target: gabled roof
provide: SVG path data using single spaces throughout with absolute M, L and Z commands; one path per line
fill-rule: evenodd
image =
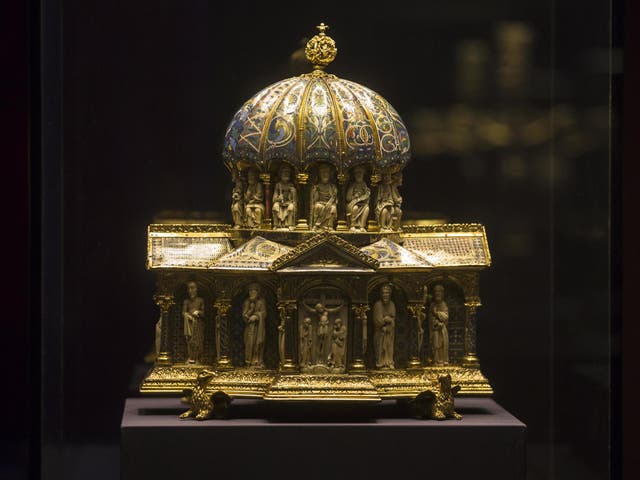
M 274 261 L 291 250 L 291 247 L 275 242 L 266 239 L 260 236 L 256 236 L 237 249 L 221 257 L 210 267 L 214 269 L 233 270 L 237 269 L 244 270 L 268 270 Z
M 361 248 L 360 250 L 375 259 L 380 263 L 380 269 L 399 268 L 427 268 L 432 267 L 431 263 L 412 252 L 395 243 L 387 238 L 384 238 L 374 243 Z
M 374 270 L 378 269 L 379 263 L 376 259 L 363 252 L 354 245 L 335 235 L 328 232 L 323 232 L 317 234 L 293 248 L 272 263 L 270 270 L 281 270 L 285 268 L 293 268 L 303 266 L 310 266 L 328 269 L 344 268 Z
M 481 224 L 444 224 L 440 225 L 418 226 L 403 226 L 402 238 L 404 247 L 430 263 L 435 267 L 444 267 L 473 266 L 486 267 L 491 265 L 491 259 L 485 229 Z
M 147 269 L 161 269 L 165 268 L 176 269 L 207 269 L 220 257 L 232 251 L 233 247 L 229 239 L 228 225 L 206 224 L 153 224 L 148 226 L 147 263 Z

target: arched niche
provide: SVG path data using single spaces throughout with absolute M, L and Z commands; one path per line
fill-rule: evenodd
M 200 364 L 211 365 L 214 363 L 215 354 L 214 339 L 215 332 L 214 293 L 213 284 L 203 279 L 202 276 L 186 274 L 181 276 L 174 281 L 173 286 L 174 305 L 169 309 L 169 319 L 171 335 L 171 341 L 170 346 L 174 363 L 182 364 L 186 361 L 187 351 L 184 333 L 184 320 L 182 314 L 182 310 L 184 302 L 188 297 L 187 283 L 194 281 L 198 288 L 198 296 L 202 297 L 204 301 L 204 340 L 202 356 L 200 360 Z
M 407 309 L 408 302 L 406 293 L 399 283 L 391 278 L 379 277 L 369 283 L 368 296 L 370 309 L 368 313 L 367 332 L 367 349 L 365 355 L 365 365 L 367 369 L 376 369 L 374 338 L 374 325 L 373 318 L 374 306 L 381 297 L 381 289 L 383 285 L 388 284 L 392 286 L 391 300 L 395 303 L 396 311 L 395 333 L 394 344 L 394 365 L 396 369 L 405 368 L 408 366 L 409 354 L 410 326 Z
M 319 282 L 301 291 L 297 299 L 298 362 L 302 373 L 322 374 L 331 373 L 345 373 L 350 358 L 349 343 L 349 336 L 353 326 L 350 317 L 350 299 L 348 293 L 334 283 L 323 283 Z M 345 336 L 341 340 L 343 344 L 342 348 L 334 348 L 334 330 L 339 337 Z M 344 329 L 336 329 L 336 319 L 340 319 Z
M 279 323 L 279 314 L 276 305 L 277 302 L 275 289 L 271 283 L 260 281 L 244 281 L 243 284 L 238 286 L 232 290 L 233 294 L 231 298 L 231 308 L 229 312 L 229 327 L 231 350 L 231 356 L 232 364 L 236 367 L 245 367 L 244 344 L 244 336 L 245 322 L 242 315 L 243 304 L 248 295 L 248 287 L 253 283 L 257 283 L 260 287 L 260 293 L 265 301 L 267 312 L 267 316 L 265 322 L 265 331 L 264 364 L 266 369 L 277 369 L 279 361 L 277 342 L 277 327 Z
M 449 352 L 450 364 L 461 364 L 464 355 L 465 315 L 465 295 L 462 287 L 453 277 L 441 275 L 430 278 L 427 283 L 428 293 L 426 305 L 426 316 L 424 325 L 425 333 L 425 347 L 423 351 L 425 365 L 429 365 L 429 362 L 432 357 L 431 350 L 431 332 L 429 326 L 429 311 L 433 297 L 434 287 L 441 285 L 444 289 L 444 300 L 447 304 L 449 312 L 449 319 L 447 328 L 449 341 Z

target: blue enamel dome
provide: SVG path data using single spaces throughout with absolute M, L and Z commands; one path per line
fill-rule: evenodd
M 410 157 L 410 143 L 407 129 L 395 109 L 382 97 L 375 92 L 359 84 L 317 70 L 312 73 L 286 79 L 269 86 L 250 98 L 235 115 L 226 132 L 223 155 L 226 164 L 231 168 L 243 169 L 252 166 L 267 172 L 272 161 L 287 161 L 303 172 L 316 161 L 320 160 L 332 163 L 340 172 L 359 164 L 370 164 L 380 171 L 398 170 L 404 167 Z

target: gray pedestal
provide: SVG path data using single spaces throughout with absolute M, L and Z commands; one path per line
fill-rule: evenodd
M 177 399 L 157 398 L 133 398 L 126 401 L 121 428 L 121 468 L 123 480 L 145 479 L 164 480 L 185 478 L 322 479 L 364 478 L 389 480 L 400 477 L 461 479 L 486 478 L 497 480 L 524 479 L 526 426 L 492 400 L 485 398 L 461 398 L 456 400 L 457 410 L 465 417 L 460 421 L 441 421 L 408 419 L 405 407 L 389 401 L 372 405 L 314 404 L 278 404 L 261 401 L 237 400 L 233 402 L 230 420 L 178 420 L 177 415 L 186 409 Z

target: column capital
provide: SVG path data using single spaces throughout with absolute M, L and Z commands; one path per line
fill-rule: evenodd
M 271 182 L 271 174 L 269 173 L 260 173 L 259 176 L 260 179 L 263 183 L 268 184 Z
M 231 308 L 232 307 L 231 300 L 229 299 L 219 299 L 214 302 L 214 306 L 217 310 L 220 315 L 226 315 Z
M 415 302 L 411 302 L 407 304 L 407 309 L 411 314 L 412 316 L 417 318 L 421 316 L 426 316 L 426 308 L 424 304 L 423 303 Z
M 352 304 L 352 309 L 355 315 L 359 317 L 361 317 L 367 313 L 370 309 L 370 307 L 368 303 L 357 304 L 356 302 L 356 304 Z
M 309 174 L 307 173 L 302 172 L 296 174 L 296 180 L 298 184 L 305 185 L 307 184 L 309 178 Z
M 160 309 L 162 313 L 167 313 L 172 305 L 176 304 L 172 295 L 161 294 L 157 294 L 153 297 L 156 304 Z

